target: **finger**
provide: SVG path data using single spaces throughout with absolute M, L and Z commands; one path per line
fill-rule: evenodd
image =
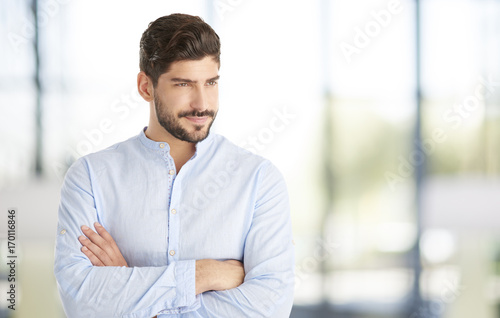
M 89 235 L 95 235 L 95 240 L 99 242 L 93 242 L 99 247 L 106 252 L 107 255 L 101 258 L 105 266 L 123 266 L 128 267 L 128 265 L 116 243 L 112 237 L 100 223 L 96 222 L 94 224 L 97 234 L 91 230 L 85 229 Z M 101 253 L 99 250 L 96 254 L 98 258 L 100 258 L 99 253 Z M 90 244 L 88 248 L 91 248 Z
M 128 267 L 127 263 L 123 257 L 119 248 L 113 238 L 100 223 L 96 222 L 95 221 L 94 225 L 99 235 L 105 239 L 108 243 L 111 248 L 114 252 L 114 254 L 108 253 L 109 257 L 117 261 L 119 262 L 113 265 L 115 265 Z
M 81 250 L 88 258 L 94 266 L 105 266 L 105 264 L 95 256 L 96 255 L 85 246 L 82 246 Z
M 81 244 L 89 249 L 104 265 L 111 264 L 111 259 L 107 252 L 105 251 L 83 235 L 78 238 Z
M 110 246 L 108 242 L 98 234 L 88 227 L 84 225 L 81 228 L 83 232 L 91 242 L 95 244 L 99 247 L 107 252 L 111 251 L 110 250 Z
M 97 232 L 103 239 L 109 243 L 110 247 L 111 247 L 116 251 L 114 252 L 119 252 L 118 246 L 117 245 L 113 238 L 109 233 L 100 223 L 96 222 L 95 221 L 94 226 Z

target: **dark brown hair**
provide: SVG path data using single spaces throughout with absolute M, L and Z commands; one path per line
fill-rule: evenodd
M 200 60 L 207 56 L 213 57 L 216 62 L 220 64 L 220 42 L 219 37 L 212 28 L 199 17 L 185 14 L 173 14 L 161 17 L 150 23 L 148 27 L 144 32 L 141 38 L 140 45 L 140 70 L 145 72 L 152 80 L 154 88 L 156 86 L 159 78 L 163 73 L 168 72 L 170 66 L 173 62 L 185 60 Z

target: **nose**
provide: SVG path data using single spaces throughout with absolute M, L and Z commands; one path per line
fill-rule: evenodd
M 198 111 L 203 111 L 207 109 L 208 109 L 209 104 L 207 95 L 203 88 L 204 87 L 197 87 L 197 89 L 193 90 L 192 94 L 191 103 L 191 108 L 192 108 Z

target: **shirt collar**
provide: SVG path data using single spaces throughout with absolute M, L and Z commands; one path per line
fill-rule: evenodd
M 154 141 L 148 138 L 145 133 L 147 126 L 140 131 L 139 138 L 143 145 L 150 149 L 157 150 L 169 151 L 171 146 L 166 142 L 161 142 Z M 202 153 L 208 148 L 211 143 L 213 135 L 210 131 L 209 134 L 204 140 L 199 142 L 195 145 L 196 149 L 195 153 L 192 158 L 196 157 L 198 153 Z

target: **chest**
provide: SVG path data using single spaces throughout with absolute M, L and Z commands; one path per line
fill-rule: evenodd
M 175 250 L 177 259 L 242 259 L 246 235 L 251 227 L 254 203 L 252 182 L 241 182 L 241 176 L 216 171 L 211 174 L 207 173 L 182 179 L 169 180 L 168 171 L 161 176 L 157 174 L 143 176 L 145 180 L 133 183 L 126 189 L 118 187 L 114 189 L 116 193 L 108 194 L 98 212 L 103 220 L 105 226 L 113 237 L 130 266 L 161 266 L 169 264 L 169 252 Z

